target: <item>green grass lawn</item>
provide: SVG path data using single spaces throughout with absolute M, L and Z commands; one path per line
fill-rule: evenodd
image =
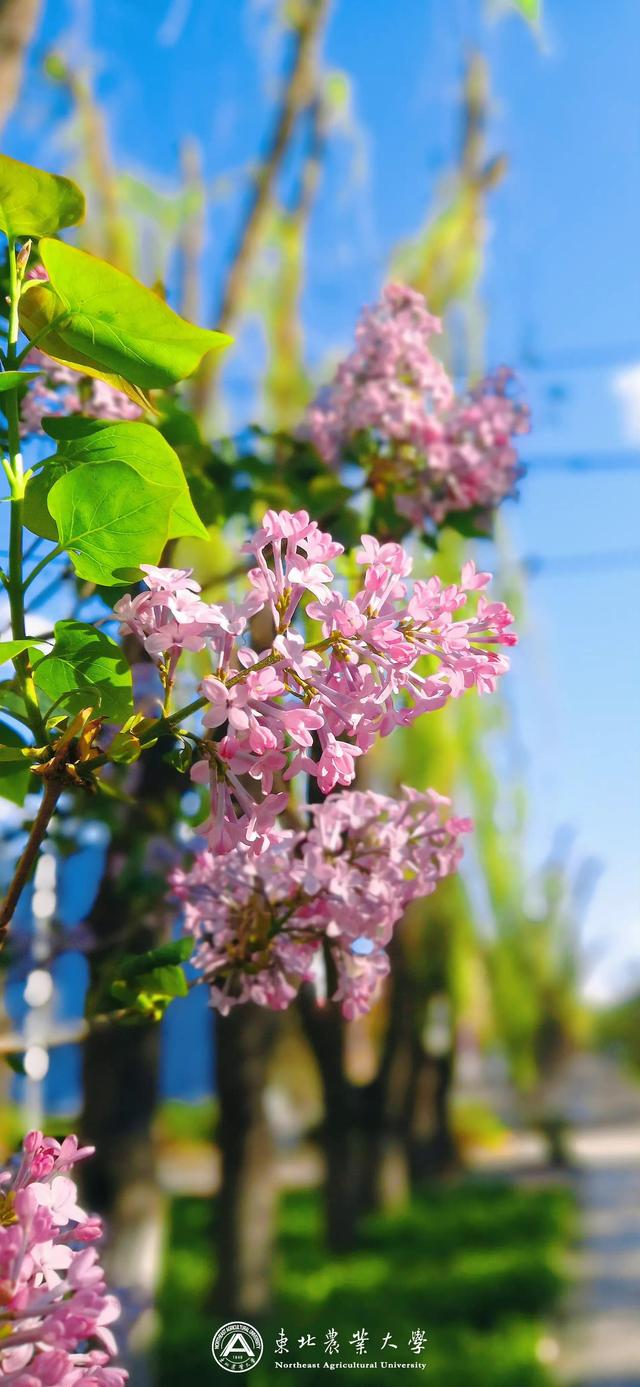
M 264 1359 L 251 1374 L 251 1384 L 279 1382 L 311 1383 L 333 1381 L 322 1368 L 281 1371 L 273 1347 L 281 1327 L 288 1335 L 289 1361 L 324 1362 L 323 1339 L 330 1327 L 338 1330 L 342 1360 L 356 1358 L 348 1339 L 362 1327 L 369 1335 L 367 1356 L 356 1360 L 386 1362 L 379 1348 L 386 1332 L 398 1347 L 385 1350 L 392 1360 L 424 1362 L 425 1372 L 383 1368 L 368 1375 L 373 1382 L 422 1381 L 433 1387 L 542 1387 L 551 1380 L 535 1356 L 545 1317 L 553 1310 L 563 1285 L 559 1263 L 571 1222 L 571 1199 L 562 1189 L 520 1191 L 508 1185 L 470 1181 L 426 1190 L 402 1215 L 369 1218 L 357 1253 L 328 1257 L 322 1246 L 320 1197 L 312 1192 L 290 1194 L 283 1200 L 276 1271 L 277 1297 L 273 1316 L 259 1326 L 265 1341 Z M 159 1348 L 159 1387 L 230 1380 L 212 1361 L 209 1342 L 220 1321 L 210 1307 L 214 1266 L 208 1234 L 210 1208 L 205 1201 L 187 1197 L 174 1202 L 165 1281 L 161 1296 L 162 1338 Z M 424 1353 L 417 1357 L 408 1350 L 408 1338 L 414 1329 L 424 1329 L 428 1337 Z M 339 1381 L 362 1381 L 363 1368 L 340 1370 Z M 299 1336 L 315 1334 L 317 1348 L 297 1349 Z

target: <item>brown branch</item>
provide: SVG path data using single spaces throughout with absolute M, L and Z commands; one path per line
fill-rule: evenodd
M 31 872 L 63 788 L 62 784 L 53 780 L 46 780 L 44 794 L 30 832 L 26 846 L 17 864 L 13 878 L 0 909 L 0 950 L 4 947 L 10 922 Z
M 40 0 L 0 0 L 0 129 L 3 128 L 15 105 L 19 95 L 25 55 L 38 21 L 41 7 Z
M 330 0 L 308 0 L 296 29 L 289 69 L 285 77 L 271 132 L 266 142 L 264 153 L 254 174 L 245 212 L 224 285 L 219 308 L 214 317 L 215 327 L 224 332 L 231 326 L 241 306 L 252 265 L 256 255 L 275 180 L 280 169 L 299 115 L 307 107 L 312 96 L 314 58 L 317 39 L 328 13 Z M 213 395 L 218 361 L 212 353 L 194 383 L 194 406 L 198 414 L 203 414 Z
M 184 139 L 181 149 L 181 159 L 184 195 L 187 200 L 187 213 L 180 231 L 179 246 L 182 256 L 180 303 L 180 313 L 190 321 L 197 321 L 200 301 L 201 262 L 205 238 L 205 201 L 201 150 L 194 138 Z
M 298 186 L 291 208 L 291 215 L 302 223 L 309 219 L 317 192 L 322 168 L 326 139 L 326 110 L 322 97 L 317 92 L 308 109 L 308 143 L 300 174 Z
M 107 120 L 94 95 L 88 72 L 77 72 L 59 51 L 55 51 L 49 55 L 46 68 L 49 78 L 63 87 L 70 97 L 77 114 L 80 152 L 85 164 L 85 175 L 91 187 L 92 211 L 90 248 L 122 270 L 131 271 L 131 256 L 127 229 L 121 212 L 117 173 L 113 161 Z
M 265 315 L 270 364 L 264 379 L 265 404 L 280 429 L 294 429 L 299 420 L 309 393 L 309 382 L 304 363 L 303 334 L 300 310 L 306 247 L 305 238 L 321 176 L 326 138 L 327 110 L 320 90 L 301 117 L 306 123 L 306 148 L 301 156 L 297 185 L 289 206 L 282 209 L 279 241 L 280 263 L 271 288 L 272 302 Z

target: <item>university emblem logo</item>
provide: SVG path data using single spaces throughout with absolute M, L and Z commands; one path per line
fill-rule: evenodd
M 239 1321 L 226 1323 L 214 1335 L 211 1347 L 214 1360 L 218 1366 L 227 1371 L 236 1373 L 248 1371 L 256 1366 L 262 1357 L 263 1343 L 261 1336 L 253 1326 L 245 1322 Z

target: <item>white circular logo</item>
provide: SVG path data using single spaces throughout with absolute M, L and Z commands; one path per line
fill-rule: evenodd
M 263 1341 L 257 1330 L 245 1321 L 228 1322 L 220 1328 L 213 1338 L 211 1347 L 214 1360 L 218 1366 L 227 1371 L 236 1373 L 249 1371 L 257 1365 L 263 1355 Z

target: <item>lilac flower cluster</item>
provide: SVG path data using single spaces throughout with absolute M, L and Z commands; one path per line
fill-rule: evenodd
M 92 1154 L 93 1147 L 79 1148 L 76 1136 L 68 1136 L 61 1144 L 33 1130 L 25 1138 L 20 1162 L 0 1174 L 0 1387 L 125 1387 L 126 1371 L 109 1365 L 117 1347 L 110 1327 L 120 1314 L 118 1301 L 108 1293 L 94 1243 L 103 1233 L 100 1219 L 87 1215 L 78 1205 L 78 1191 L 68 1172 L 75 1163 Z
M 359 440 L 358 457 L 365 467 L 373 494 L 393 496 L 396 510 L 416 526 L 440 526 L 451 512 L 479 509 L 490 512 L 513 491 L 521 471 L 511 438 L 528 430 L 528 410 L 509 396 L 510 372 L 503 369 L 465 397 L 456 399 L 450 377 L 430 349 L 430 338 L 441 329 L 440 321 L 429 313 L 422 295 L 400 283 L 387 286 L 378 305 L 364 310 L 356 329 L 356 347 L 340 364 L 331 385 L 321 393 L 306 414 L 305 431 L 324 461 L 338 467 Z
M 204 725 L 212 734 L 199 741 L 200 757 L 191 771 L 195 781 L 210 785 L 211 814 L 205 827 L 211 852 L 225 853 L 244 841 L 256 852 L 264 851 L 277 830 L 276 819 L 289 802 L 285 785 L 300 773 L 315 778 L 323 795 L 354 780 L 356 762 L 377 740 L 475 686 L 480 693 L 493 690 L 509 662 L 495 647 L 513 645 L 512 615 L 502 602 L 489 602 L 482 592 L 491 578 L 466 562 L 459 583 L 446 586 L 436 577 L 406 585 L 413 563 L 405 549 L 364 536 L 355 560 L 365 571 L 353 597 L 335 590 L 331 563 L 343 549 L 304 512 L 268 512 L 261 528 L 245 548 L 257 561 L 248 575 L 253 590 L 240 606 L 205 604 L 190 572 L 145 568 L 147 592 L 120 600 L 115 609 L 124 628 L 137 634 L 167 681 L 172 679 L 182 650 L 210 650 L 214 669 L 203 679 Z M 275 631 L 271 644 L 259 651 L 240 641 L 251 615 L 269 606 Z M 247 778 L 261 784 L 260 799 L 247 789 Z M 306 630 L 294 629 L 293 621 L 304 613 Z M 477 591 L 472 610 L 463 611 Z
M 333 999 L 340 1002 L 344 1016 L 351 1019 L 369 1010 L 390 964 L 386 949 L 394 928 L 409 902 L 432 893 L 440 879 L 456 870 L 462 853 L 459 836 L 472 828 L 469 821 L 448 816 L 449 801 L 432 791 L 422 794 L 405 788 L 397 801 L 370 791 L 333 795 L 310 809 L 314 819 L 308 832 L 281 831 L 259 858 L 240 845 L 222 860 L 205 851 L 188 871 L 175 871 L 172 880 L 174 892 L 185 904 L 185 925 L 197 942 L 193 961 L 210 985 L 212 1005 L 225 1015 L 235 1004 L 252 1001 L 277 1010 L 289 1006 L 303 982 L 313 979 L 326 949 L 336 984 Z

